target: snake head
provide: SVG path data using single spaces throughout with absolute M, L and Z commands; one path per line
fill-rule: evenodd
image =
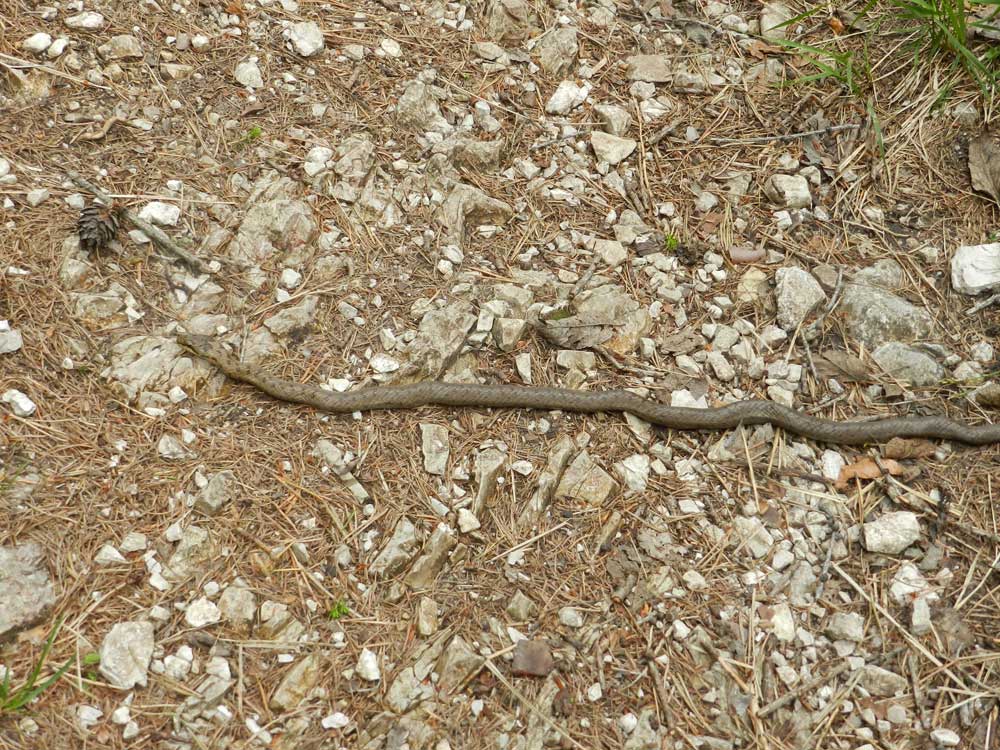
M 222 361 L 231 356 L 226 350 L 221 340 L 211 336 L 184 332 L 177 332 L 175 338 L 177 343 L 194 354 L 217 365 Z

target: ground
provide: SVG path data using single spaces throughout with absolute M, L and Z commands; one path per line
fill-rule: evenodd
M 715 434 L 662 430 L 619 415 L 429 408 L 338 416 L 271 399 L 176 344 L 179 329 L 219 336 L 256 367 L 283 378 L 333 389 L 426 379 L 632 389 L 670 404 L 712 406 L 743 398 L 771 398 L 828 419 L 943 413 L 970 424 L 997 420 L 977 394 L 995 377 L 999 310 L 955 289 L 950 262 L 959 246 L 989 243 L 998 208 L 969 181 L 968 145 L 993 120 L 992 101 L 950 54 L 921 48 L 923 33 L 892 4 L 842 10 L 752 3 L 382 2 L 77 2 L 49 6 L 5 0 L 0 25 L 0 353 L 0 544 L 8 556 L 0 573 L 8 694 L 0 704 L 0 747 L 326 748 L 995 747 L 997 731 L 997 447 L 917 441 L 855 447 L 822 444 L 765 427 Z M 86 225 L 121 223 L 109 248 L 80 247 L 77 219 L 95 195 L 69 173 L 114 196 L 119 207 Z M 136 214 L 204 263 L 194 268 L 135 229 Z M 69 666 L 30 703 L 13 706 L 37 664 L 41 681 Z

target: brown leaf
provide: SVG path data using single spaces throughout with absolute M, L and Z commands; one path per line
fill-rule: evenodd
M 897 437 L 890 440 L 883 449 L 883 455 L 889 459 L 916 459 L 923 458 L 934 455 L 937 449 L 935 445 L 929 441 L 920 439 L 908 439 Z
M 861 382 L 870 380 L 868 369 L 863 361 L 855 356 L 839 350 L 828 350 L 818 354 L 814 362 L 820 375 L 824 378 L 834 378 L 846 382 Z
M 970 142 L 968 160 L 970 175 L 973 188 L 979 191 L 989 194 L 996 202 L 1000 203 L 1000 148 L 988 134 L 984 133 Z
M 835 16 L 832 16 L 827 19 L 827 24 L 834 33 L 839 35 L 845 33 L 845 27 L 843 23 L 840 19 Z
M 856 462 L 843 467 L 835 484 L 836 489 L 844 489 L 849 485 L 852 479 L 877 479 L 883 476 L 882 468 L 871 457 L 865 457 Z M 905 468 L 894 459 L 885 459 L 880 464 L 892 475 L 897 476 L 905 473 Z

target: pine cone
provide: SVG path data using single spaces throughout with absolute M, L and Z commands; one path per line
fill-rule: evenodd
M 96 203 L 92 203 L 81 210 L 77 225 L 77 229 L 81 249 L 88 252 L 95 252 L 103 249 L 116 237 L 120 223 L 120 208 L 116 205 L 106 206 Z

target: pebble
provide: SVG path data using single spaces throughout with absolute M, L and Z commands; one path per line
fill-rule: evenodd
M 571 628 L 577 629 L 583 626 L 584 622 L 583 616 L 576 608 L 566 606 L 560 609 L 558 613 L 559 622 L 564 625 Z
M 369 649 L 364 648 L 359 657 L 355 670 L 360 677 L 370 682 L 375 682 L 381 679 L 377 655 Z
M 35 413 L 37 406 L 28 396 L 19 390 L 15 389 L 9 389 L 0 396 L 0 400 L 8 404 L 11 408 L 14 414 L 19 417 L 28 417 Z

